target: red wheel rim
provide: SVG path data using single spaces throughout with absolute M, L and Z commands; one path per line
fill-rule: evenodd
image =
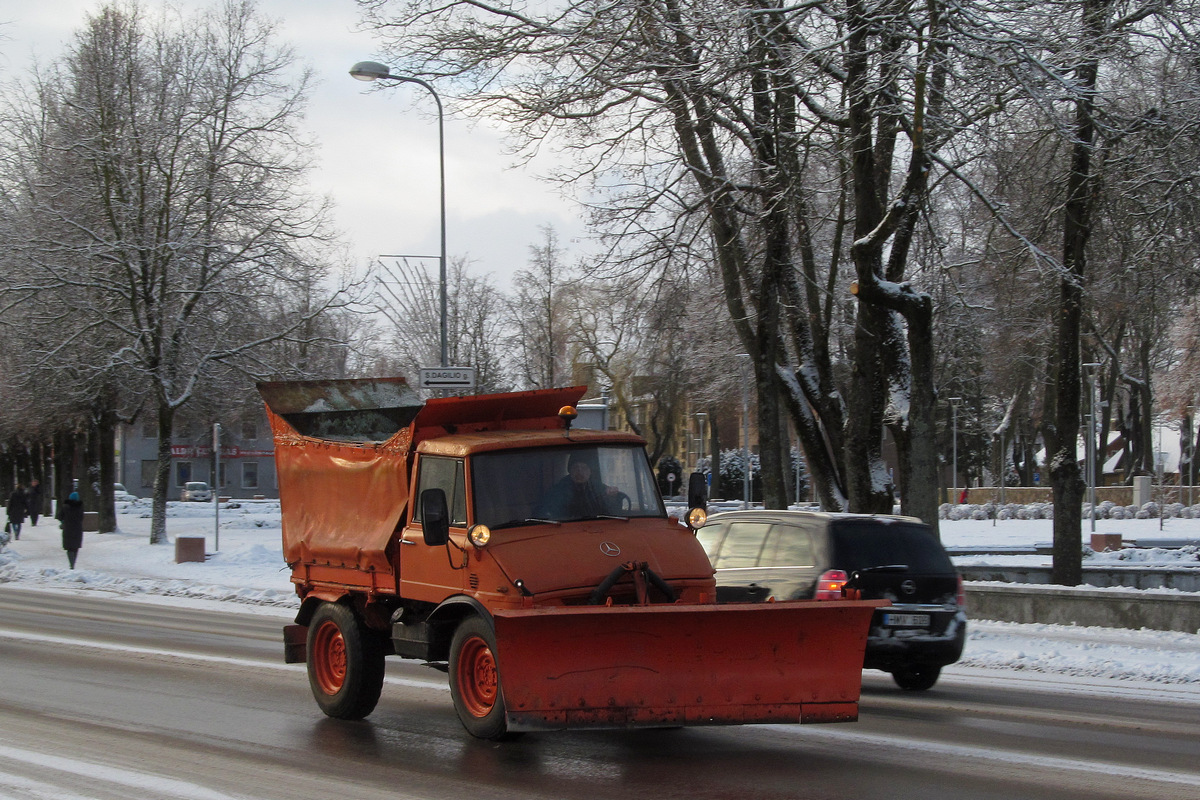
M 346 675 L 346 648 L 345 641 L 338 626 L 333 621 L 324 621 L 316 631 L 313 640 L 313 652 L 309 654 L 312 664 L 315 678 L 322 692 L 329 695 L 335 695 L 342 689 Z
M 498 681 L 495 658 L 488 644 L 478 636 L 470 638 L 464 643 L 457 662 L 456 679 L 462 704 L 467 711 L 474 716 L 482 718 L 490 712 L 496 703 L 498 692 Z

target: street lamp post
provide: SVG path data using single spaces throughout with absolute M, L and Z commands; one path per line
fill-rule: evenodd
M 214 512 L 214 528 L 215 550 L 219 552 L 219 527 L 220 523 L 219 504 L 219 497 L 222 483 L 220 477 L 220 435 L 221 427 L 219 423 L 213 422 L 212 441 L 214 460 L 214 473 L 212 481 L 212 496 Z
M 1094 370 L 1099 367 L 1100 363 L 1090 362 L 1082 365 L 1084 369 L 1087 382 L 1089 405 L 1086 447 L 1090 510 L 1089 515 L 1091 533 L 1095 532 L 1096 513 L 1095 509 L 1096 501 L 1097 460 L 1096 443 L 1095 404 L 1095 379 Z
M 743 371 L 742 389 L 743 445 L 743 491 L 744 495 L 743 504 L 743 509 L 749 509 L 751 488 L 749 449 L 749 414 L 748 379 Z M 742 364 L 748 363 L 751 354 L 743 353 L 737 356 L 748 360 Z
M 423 80 L 416 78 L 391 74 L 388 66 L 376 62 L 365 61 L 355 64 L 350 71 L 350 75 L 356 79 L 364 81 L 387 80 L 420 85 L 429 91 L 436 103 L 438 117 L 439 173 L 440 239 L 439 270 L 440 304 L 440 367 L 449 367 L 448 354 L 447 297 L 446 218 L 444 134 L 444 117 L 442 103 L 438 94 L 430 84 Z
M 1188 431 L 1190 456 L 1188 462 L 1188 506 L 1193 505 L 1193 491 L 1196 480 L 1196 469 L 1195 460 L 1200 453 L 1196 453 L 1195 442 L 1197 438 L 1196 433 L 1196 417 L 1197 405 L 1193 404 L 1189 404 L 1187 408 L 1189 423 Z
M 950 502 L 956 504 L 958 503 L 957 480 L 957 409 L 961 401 L 960 397 L 948 398 L 952 408 L 952 494 Z

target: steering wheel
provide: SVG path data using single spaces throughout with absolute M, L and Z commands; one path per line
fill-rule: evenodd
M 610 505 L 614 506 L 616 510 L 623 511 L 628 511 L 632 510 L 632 505 L 631 498 L 623 492 L 618 491 L 609 497 Z

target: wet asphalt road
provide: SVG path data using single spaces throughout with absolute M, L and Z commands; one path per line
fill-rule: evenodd
M 1133 691 L 1072 691 L 984 671 L 947 679 L 928 693 L 901 693 L 882 673 L 865 673 L 860 722 L 854 724 L 532 734 L 501 744 L 474 740 L 463 731 L 454 714 L 442 672 L 390 658 L 387 683 L 379 708 L 363 723 L 340 722 L 323 717 L 311 699 L 303 667 L 282 665 L 280 631 L 288 612 L 240 613 L 143 603 L 85 591 L 74 595 L 0 586 L 0 798 L 262 798 L 266 799 L 477 798 L 868 798 L 973 799 L 1200 798 L 1200 712 L 1195 693 L 1175 698 L 1166 686 L 1149 694 Z

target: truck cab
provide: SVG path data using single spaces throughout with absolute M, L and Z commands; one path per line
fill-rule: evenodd
M 401 595 L 438 603 L 450 590 L 468 593 L 489 608 L 637 602 L 637 582 L 632 575 L 615 579 L 600 599 L 594 594 L 618 567 L 631 561 L 644 563 L 658 601 L 684 599 L 693 603 L 715 594 L 712 570 L 692 532 L 666 513 L 639 437 L 616 432 L 574 431 L 567 438 L 560 430 L 496 435 L 450 435 L 420 443 L 416 463 L 416 495 L 423 501 L 415 503 L 397 549 Z M 422 509 L 431 490 L 445 498 L 444 533 L 428 537 Z M 448 563 L 442 544 L 459 554 L 459 564 Z

